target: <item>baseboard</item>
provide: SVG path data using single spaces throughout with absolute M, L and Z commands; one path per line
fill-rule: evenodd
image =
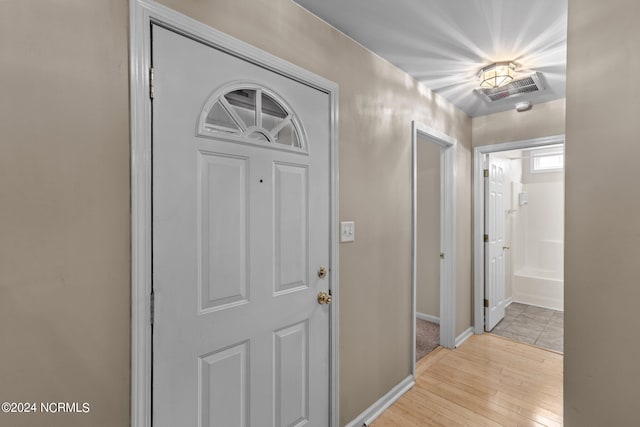
M 365 427 L 370 425 L 388 408 L 406 392 L 415 385 L 414 377 L 410 375 L 403 380 L 386 394 L 359 415 L 352 421 L 344 427 Z
M 440 324 L 440 318 L 438 317 L 422 313 L 416 312 L 416 318 L 430 322 L 438 324 Z
M 474 334 L 474 332 L 473 327 L 469 327 L 455 339 L 455 345 L 456 349 L 458 347 Z
M 513 302 L 513 297 L 509 297 L 505 299 L 505 308 L 512 304 L 514 301 Z
M 528 295 L 520 295 L 513 301 L 521 304 L 530 305 L 543 308 L 550 309 L 558 311 L 564 311 L 564 306 L 563 302 L 559 302 L 553 299 L 536 296 Z

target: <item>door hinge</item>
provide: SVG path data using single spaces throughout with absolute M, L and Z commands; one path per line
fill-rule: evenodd
M 154 323 L 155 301 L 155 297 L 153 291 L 152 292 L 150 295 L 150 324 L 153 325 Z
M 489 236 L 488 234 L 484 234 L 483 238 L 484 240 L 484 242 L 489 242 Z
M 484 177 L 489 177 L 489 171 L 488 169 L 484 169 Z
M 484 299 L 484 307 L 489 307 L 489 301 L 488 299 Z
M 150 99 L 154 99 L 154 69 L 152 66 L 149 70 L 149 93 Z

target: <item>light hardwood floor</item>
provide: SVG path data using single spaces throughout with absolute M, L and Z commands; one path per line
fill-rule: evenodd
M 475 426 L 563 426 L 563 355 L 551 351 L 516 342 L 490 334 L 473 335 L 456 350 L 439 348 L 418 362 L 416 369 L 416 385 L 389 408 L 373 423 L 372 427 Z

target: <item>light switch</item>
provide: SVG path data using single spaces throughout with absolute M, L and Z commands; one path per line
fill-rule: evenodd
M 355 221 L 342 221 L 340 224 L 340 242 L 351 242 L 355 240 Z

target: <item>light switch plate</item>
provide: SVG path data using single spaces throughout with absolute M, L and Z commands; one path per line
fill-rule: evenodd
M 342 221 L 340 224 L 340 242 L 351 242 L 355 240 L 355 221 Z

